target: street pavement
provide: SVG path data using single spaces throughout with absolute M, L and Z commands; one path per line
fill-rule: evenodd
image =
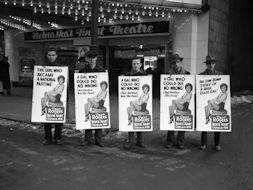
M 167 149 L 162 146 L 166 135 L 166 131 L 159 131 L 159 99 L 154 99 L 154 131 L 145 133 L 144 141 L 148 148 L 144 149 L 135 147 L 132 151 L 124 150 L 122 146 L 127 136 L 126 133 L 117 132 L 118 114 L 117 95 L 111 95 L 111 116 L 113 131 L 105 132 L 103 137 L 106 147 L 101 148 L 94 145 L 81 147 L 78 141 L 80 134 L 72 129 L 64 134 L 64 144 L 60 146 L 56 145 L 42 146 L 43 134 L 43 128 L 37 124 L 30 123 L 32 89 L 28 87 L 14 87 L 12 96 L 0 96 L 0 190 L 6 190 L 61 189 L 87 190 L 94 189 L 124 189 L 161 189 L 214 190 L 224 190 L 228 189 L 243 190 L 253 189 L 253 137 L 252 118 L 253 104 L 241 104 L 232 108 L 232 133 L 222 133 L 222 152 L 216 152 L 213 148 L 213 134 L 209 133 L 208 148 L 205 152 L 198 149 L 200 137 L 200 132 L 186 132 L 186 149 L 180 150 L 175 148 Z M 71 129 L 74 124 L 74 95 L 70 93 L 69 103 L 70 109 L 69 113 L 70 118 L 65 127 Z

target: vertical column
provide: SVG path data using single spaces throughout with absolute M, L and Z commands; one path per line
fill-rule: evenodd
M 164 68 L 164 73 L 167 73 L 169 70 L 169 52 L 170 50 L 169 43 L 166 43 L 165 46 L 165 56 L 164 65 L 165 63 Z
M 110 57 L 109 52 L 109 47 L 107 44 L 105 49 L 106 53 L 106 69 L 109 70 L 110 68 L 109 55 Z
M 191 68 L 190 66 L 191 70 L 191 74 L 196 74 L 197 64 L 197 32 L 198 34 L 197 28 L 198 26 L 197 15 L 192 15 L 192 31 L 191 36 L 192 34 L 191 41 Z

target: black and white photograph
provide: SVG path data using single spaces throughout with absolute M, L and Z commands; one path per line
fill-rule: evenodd
M 0 186 L 0 190 L 154 190 L 253 190 L 253 126 L 253 76 L 252 51 L 253 37 L 250 23 L 253 19 L 251 0 L 64 0 L 0 0 Z

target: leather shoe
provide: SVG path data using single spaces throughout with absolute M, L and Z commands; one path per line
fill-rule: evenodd
M 141 148 L 146 148 L 146 146 L 142 143 L 137 143 L 136 145 Z
M 185 146 L 183 145 L 178 145 L 178 149 L 185 149 Z
M 48 140 L 44 140 L 42 144 L 45 146 L 48 145 L 52 144 L 52 141 Z
M 95 144 L 100 147 L 104 147 L 104 144 L 101 142 L 96 142 Z
M 56 140 L 55 139 L 55 144 L 58 145 L 62 145 L 63 143 L 64 142 L 60 139 Z
M 83 142 L 82 140 L 80 145 L 82 146 L 91 145 L 92 143 L 93 142 L 89 141 L 84 140 Z
M 205 149 L 206 151 L 206 145 L 201 145 L 200 148 L 200 150 L 204 151 Z
M 221 146 L 217 145 L 216 147 L 215 145 L 215 150 L 217 151 L 221 151 Z
M 167 148 L 168 149 L 173 147 L 173 143 L 166 143 L 164 144 L 165 148 Z
M 128 150 L 133 148 L 134 144 L 133 143 L 129 143 L 129 142 L 122 147 L 127 150 Z

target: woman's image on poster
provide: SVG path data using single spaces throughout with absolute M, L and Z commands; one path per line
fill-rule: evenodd
M 85 111 L 85 121 L 86 123 L 89 119 L 90 109 L 93 108 L 101 109 L 104 108 L 104 103 L 107 96 L 107 92 L 108 84 L 106 81 L 102 81 L 100 84 L 100 87 L 101 89 L 96 96 L 92 97 L 87 99 L 87 103 L 84 105 Z
M 217 97 L 213 99 L 209 100 L 208 99 L 208 104 L 209 105 L 205 106 L 205 110 L 206 122 L 205 124 L 208 124 L 210 122 L 211 112 L 210 112 L 211 110 L 220 111 L 224 111 L 224 108 L 226 100 L 228 95 L 227 96 L 228 85 L 224 83 L 223 83 L 220 85 L 220 89 L 221 91 Z
M 184 93 L 182 97 L 178 98 L 179 99 L 172 100 L 172 104 L 173 105 L 169 106 L 170 119 L 170 122 L 168 123 L 172 123 L 173 122 L 173 118 L 175 115 L 175 110 L 186 111 L 188 110 L 188 108 L 190 101 L 192 97 L 192 91 L 193 87 L 192 84 L 188 83 L 185 86 L 185 88 L 186 92 Z
M 79 47 L 78 52 L 78 59 L 81 57 L 86 57 L 86 53 L 88 52 L 90 48 L 87 46 L 83 46 L 85 47 Z
M 146 108 L 149 98 L 149 96 L 150 86 L 148 84 L 144 84 L 142 87 L 142 90 L 143 92 L 139 98 L 135 100 L 130 102 L 130 107 L 127 108 L 128 118 L 128 124 L 129 126 L 132 122 L 132 115 L 133 111 L 147 111 Z
M 62 91 L 63 93 L 64 87 L 65 77 L 63 75 L 59 75 L 57 78 L 58 83 L 53 90 L 45 92 L 43 98 L 41 98 L 41 104 L 42 112 L 41 116 L 45 114 L 45 110 L 47 106 L 48 102 L 55 103 L 61 103 L 60 98 L 61 100 Z

